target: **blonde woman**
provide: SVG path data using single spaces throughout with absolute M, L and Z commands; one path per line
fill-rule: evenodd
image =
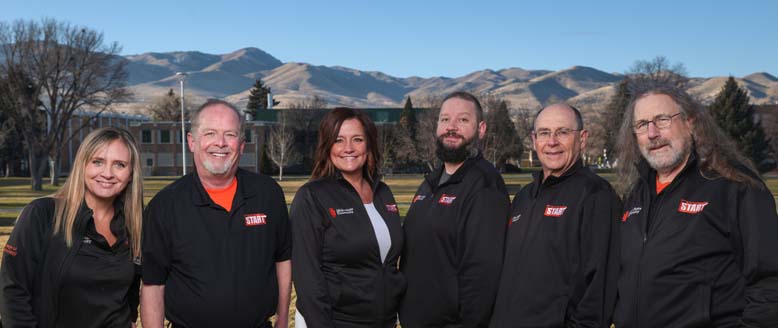
M 81 143 L 68 179 L 54 195 L 34 200 L 24 208 L 4 249 L 0 279 L 0 312 L 4 327 L 135 327 L 138 302 L 140 238 L 142 215 L 142 183 L 139 154 L 133 136 L 124 129 L 110 127 L 93 130 Z

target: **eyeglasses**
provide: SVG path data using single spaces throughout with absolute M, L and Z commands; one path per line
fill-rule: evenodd
M 641 120 L 636 122 L 633 126 L 634 132 L 637 134 L 642 134 L 647 132 L 649 124 L 653 123 L 657 129 L 664 129 L 668 128 L 671 124 L 673 118 L 681 114 L 681 112 L 671 115 L 663 114 L 655 116 L 652 120 Z
M 560 128 L 553 132 L 548 129 L 544 129 L 537 131 L 533 131 L 532 133 L 535 137 L 537 141 L 542 142 L 548 141 L 552 136 L 558 140 L 566 140 L 573 136 L 573 132 L 582 131 L 579 129 Z

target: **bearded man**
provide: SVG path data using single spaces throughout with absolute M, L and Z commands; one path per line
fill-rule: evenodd
M 400 267 L 408 282 L 408 287 L 399 311 L 400 321 L 403 327 L 486 327 L 489 322 L 498 285 L 502 261 L 505 231 L 509 212 L 509 200 L 503 179 L 495 167 L 483 158 L 479 149 L 479 141 L 484 135 L 487 128 L 479 101 L 470 93 L 456 92 L 447 96 L 442 103 L 436 129 L 437 141 L 436 154 L 443 164 L 425 178 L 414 197 L 404 223 L 405 242 Z
M 634 97 L 625 112 L 619 140 L 620 180 L 627 183 L 624 212 L 620 226 L 620 272 L 614 322 L 618 328 L 645 327 L 778 327 L 778 219 L 774 198 L 748 159 L 741 155 L 730 140 L 713 120 L 707 110 L 680 88 L 660 85 L 633 91 Z

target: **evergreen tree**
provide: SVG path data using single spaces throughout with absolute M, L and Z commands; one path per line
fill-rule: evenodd
M 416 130 L 417 120 L 415 115 L 415 111 L 412 104 L 410 96 L 408 96 L 405 102 L 400 118 L 400 123 L 409 133 L 409 135 L 413 140 L 416 136 Z
M 250 92 L 245 112 L 251 115 L 252 117 L 255 116 L 258 110 L 263 110 L 268 108 L 268 96 L 271 92 L 271 88 L 265 85 L 264 84 L 261 79 L 257 79 L 251 89 Z M 273 106 L 277 106 L 280 102 L 273 100 Z
M 737 146 L 746 157 L 750 158 L 759 170 L 763 171 L 771 169 L 771 167 L 767 167 L 765 159 L 769 158 L 769 142 L 760 124 L 756 120 L 754 114 L 754 106 L 749 104 L 750 99 L 746 89 L 738 86 L 734 78 L 730 76 L 713 102 L 709 107 L 710 113 L 724 131 L 733 139 Z
M 176 121 L 180 120 L 181 110 L 181 98 L 176 94 L 172 88 L 165 94 L 160 96 L 159 96 L 152 100 L 151 104 L 149 105 L 148 110 L 153 120 L 158 121 Z M 189 111 L 192 107 L 189 101 L 185 101 L 185 118 L 188 119 Z
M 603 113 L 600 117 L 601 121 L 599 125 L 603 129 L 602 133 L 604 136 L 605 141 L 603 146 L 607 151 L 609 158 L 615 158 L 618 132 L 622 123 L 625 110 L 630 101 L 630 96 L 628 85 L 630 81 L 628 77 L 617 84 L 616 93 L 612 96 Z
M 502 99 L 497 106 L 489 111 L 486 116 L 487 132 L 484 138 L 484 157 L 493 163 L 498 169 L 502 169 L 508 159 L 515 158 L 519 158 L 523 152 L 523 143 L 510 116 L 507 102 Z

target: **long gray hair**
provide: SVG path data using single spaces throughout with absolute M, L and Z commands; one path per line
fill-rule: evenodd
M 759 188 L 765 188 L 752 162 L 738 151 L 733 141 L 723 131 L 708 112 L 708 110 L 681 88 L 667 84 L 647 83 L 643 82 L 630 85 L 631 100 L 625 111 L 623 121 L 619 130 L 616 147 L 618 151 L 618 164 L 619 183 L 616 187 L 623 193 L 627 193 L 634 187 L 639 177 L 635 164 L 643 160 L 633 129 L 635 103 L 647 95 L 666 95 L 679 105 L 683 117 L 692 121 L 692 132 L 693 149 L 697 155 L 700 169 L 703 173 L 712 171 L 725 178 Z

